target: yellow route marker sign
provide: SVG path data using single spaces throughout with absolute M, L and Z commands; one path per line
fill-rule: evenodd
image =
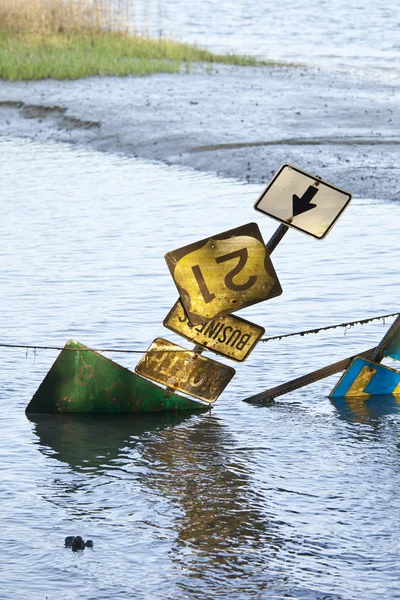
M 235 369 L 211 359 L 202 356 L 196 352 L 187 350 L 162 338 L 156 338 L 152 343 L 145 354 L 135 368 L 135 372 L 140 375 L 209 403 L 214 403 L 235 374 Z
M 211 351 L 240 362 L 245 360 L 249 355 L 265 332 L 264 328 L 238 317 L 231 315 L 227 315 L 196 326 L 191 325 L 180 300 L 178 300 L 173 307 L 164 320 L 163 325 L 167 328 L 195 343 Z
M 166 261 L 179 292 L 183 306 L 192 325 L 198 325 L 236 311 L 247 306 L 278 296 L 283 292 L 266 248 L 260 231 L 256 223 L 250 223 L 170 252 L 165 255 Z

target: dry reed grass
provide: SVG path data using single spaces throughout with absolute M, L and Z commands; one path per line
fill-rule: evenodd
M 110 31 L 121 33 L 127 33 L 133 16 L 133 0 L 117 0 L 113 3 L 109 0 L 0 0 L 0 30 L 12 33 L 30 33 L 47 35 L 57 33 L 90 33 Z

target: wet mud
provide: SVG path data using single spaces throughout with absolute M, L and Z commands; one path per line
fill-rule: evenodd
M 319 176 L 361 197 L 398 201 L 400 197 L 398 155 L 400 140 L 399 85 L 391 81 L 351 73 L 275 67 L 258 68 L 222 66 L 210 71 L 199 66 L 190 73 L 156 75 L 147 77 L 91 78 L 74 81 L 0 82 L 0 135 L 13 135 L 87 145 L 101 151 L 115 152 L 214 173 L 251 182 L 267 182 L 281 164 L 288 162 Z

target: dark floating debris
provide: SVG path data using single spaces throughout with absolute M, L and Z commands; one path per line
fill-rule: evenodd
M 93 542 L 92 540 L 88 540 L 84 542 L 81 536 L 67 536 L 65 539 L 65 547 L 70 548 L 74 551 L 83 550 L 87 547 L 93 548 Z

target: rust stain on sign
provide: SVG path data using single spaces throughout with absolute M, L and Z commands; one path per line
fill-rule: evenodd
M 216 353 L 240 362 L 245 360 L 253 350 L 257 343 L 265 333 L 265 329 L 248 321 L 232 315 L 227 315 L 196 326 L 192 326 L 179 299 L 163 321 L 164 326 L 187 339 Z
M 235 374 L 235 369 L 203 356 L 193 351 L 186 350 L 180 346 L 161 338 L 156 338 L 135 368 L 136 373 L 176 390 L 183 392 L 209 403 L 214 403 Z

